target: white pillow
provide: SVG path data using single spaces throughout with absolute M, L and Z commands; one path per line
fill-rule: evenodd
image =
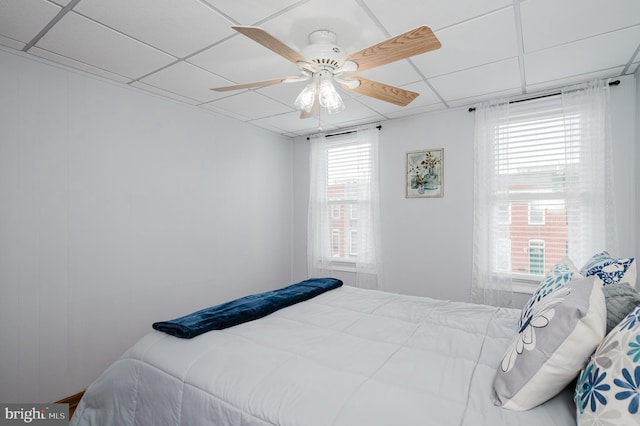
M 494 382 L 495 403 L 511 410 L 520 411 L 531 409 L 553 397 L 564 388 L 575 378 L 587 359 L 605 335 L 606 319 L 606 307 L 602 287 L 602 281 L 597 277 L 582 278 L 570 260 L 566 259 L 550 270 L 522 312 L 518 332 L 507 349 L 502 361 L 497 370 Z
M 638 306 L 621 321 L 619 325 L 614 328 L 600 344 L 580 374 L 574 394 L 574 400 L 576 404 L 578 425 L 610 424 L 615 425 L 635 425 L 640 424 L 640 306 Z

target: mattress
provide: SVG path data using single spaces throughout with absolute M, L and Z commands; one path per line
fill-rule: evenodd
M 525 412 L 515 412 L 493 405 L 492 385 L 496 369 L 508 344 L 516 331 L 520 312 L 516 310 L 402 295 L 344 286 L 281 310 L 260 319 L 222 330 L 211 331 L 191 339 L 181 339 L 155 330 L 146 335 L 113 364 L 87 389 L 72 420 L 71 425 L 237 425 L 246 426 L 281 425 L 327 426 L 452 425 L 575 425 L 575 411 L 570 392 L 566 390 L 541 406 Z

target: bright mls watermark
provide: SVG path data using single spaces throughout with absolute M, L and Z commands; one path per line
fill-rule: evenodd
M 38 426 L 53 426 L 68 425 L 69 421 L 69 405 L 60 403 L 42 404 L 26 403 L 28 404 L 9 403 L 11 404 L 0 403 L 0 426 L 8 425 L 31 424 Z

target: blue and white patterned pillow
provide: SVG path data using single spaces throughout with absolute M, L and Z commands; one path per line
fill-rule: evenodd
M 580 270 L 580 273 L 585 276 L 597 275 L 603 282 L 605 286 L 625 282 L 629 283 L 632 287 L 636 288 L 636 279 L 637 275 L 635 258 L 626 258 L 616 259 L 611 257 L 607 251 L 602 251 L 592 256 Z
M 602 283 L 598 277 L 583 278 L 570 260 L 565 259 L 550 270 L 523 310 L 520 318 L 518 331 L 507 348 L 501 363 L 497 369 L 494 381 L 494 402 L 508 409 L 519 411 L 530 409 L 550 399 L 564 388 L 575 378 L 587 359 L 605 335 L 606 309 Z
M 574 394 L 574 400 L 576 404 L 578 425 L 602 424 L 607 425 L 640 425 L 640 305 L 621 321 L 603 340 L 580 373 Z

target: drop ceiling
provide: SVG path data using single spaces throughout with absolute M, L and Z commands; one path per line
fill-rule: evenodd
M 327 130 L 470 105 L 489 99 L 523 96 L 597 78 L 613 78 L 635 72 L 640 62 L 640 0 L 461 0 L 455 1 L 417 0 L 0 0 L 0 45 L 143 90 L 236 119 L 291 137 L 316 132 L 319 124 Z M 231 25 L 251 25 L 261 27 L 291 47 L 301 52 L 311 31 L 323 28 L 337 33 L 339 45 L 349 54 L 425 24 L 432 29 L 443 45 L 437 50 L 356 74 L 364 77 L 417 92 L 421 95 L 405 108 L 342 90 L 347 109 L 337 114 L 302 120 L 293 102 L 306 83 L 293 83 L 233 92 L 214 92 L 210 88 L 279 78 L 298 74 L 297 66 L 235 31 Z

